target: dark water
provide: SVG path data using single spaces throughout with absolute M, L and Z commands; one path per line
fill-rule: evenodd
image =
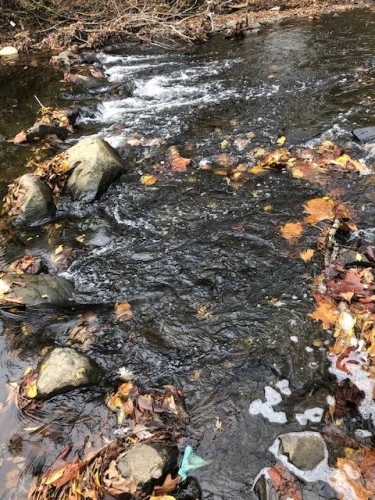
M 303 216 L 303 201 L 326 193 L 321 188 L 276 172 L 251 179 L 237 189 L 226 178 L 198 167 L 205 161 L 215 165 L 215 156 L 227 152 L 239 163 L 252 164 L 251 151 L 257 146 L 276 147 L 277 136 L 297 130 L 310 130 L 346 145 L 371 168 L 373 152 L 352 144 L 350 131 L 359 126 L 375 125 L 373 109 L 375 94 L 375 17 L 364 10 L 312 21 L 285 23 L 239 41 L 213 40 L 203 46 L 170 53 L 130 45 L 100 56 L 108 74 L 133 76 L 137 85 L 133 98 L 105 100 L 85 99 L 78 135 L 98 133 L 120 150 L 128 165 L 127 173 L 92 207 L 62 203 L 56 224 L 38 230 L 18 231 L 15 236 L 9 228 L 3 227 L 4 263 L 29 252 L 46 260 L 52 270 L 73 280 L 76 290 L 74 308 L 34 308 L 3 319 L 1 342 L 1 457 L 5 481 L 1 498 L 23 498 L 30 481 L 70 440 L 77 442 L 92 434 L 112 440 L 116 426 L 115 416 L 106 412 L 104 396 L 121 365 L 133 370 L 139 383 L 149 389 L 172 383 L 184 389 L 191 422 L 187 438 L 201 456 L 212 459 L 212 464 L 196 473 L 206 499 L 253 499 L 252 482 L 261 468 L 275 462 L 268 449 L 278 434 L 298 430 L 321 430 L 323 422 L 300 425 L 295 416 L 309 408 L 325 408 L 335 382 L 329 371 L 325 347 L 331 336 L 306 316 L 314 309 L 309 286 L 321 269 L 319 260 L 306 264 L 292 257 L 289 246 L 279 235 L 280 224 Z M 19 412 L 8 399 L 7 382 L 19 379 L 27 365 L 35 365 L 42 347 L 65 344 L 68 329 L 82 312 L 95 311 L 103 324 L 88 352 L 107 372 L 107 385 L 55 398 L 35 413 Z M 58 81 L 63 76 L 43 62 L 28 58 L 12 66 L 0 66 L 1 114 L 0 133 L 8 138 L 31 124 L 38 108 L 34 94 L 46 105 L 63 105 L 72 89 Z M 152 166 L 165 157 L 166 148 L 173 144 L 194 161 L 186 173 L 166 174 L 153 188 L 141 185 L 140 175 L 153 172 Z M 272 423 L 264 415 L 249 415 L 250 402 L 263 397 L 265 386 L 277 387 L 279 381 L 288 380 L 290 390 L 276 410 L 285 411 L 287 423 Z M 30 150 L 1 143 L 2 187 L 22 171 Z M 373 187 L 359 178 L 345 196 L 359 210 L 362 227 L 371 226 Z M 55 268 L 50 259 L 59 244 L 77 249 L 72 264 L 65 269 Z M 130 301 L 135 318 L 127 323 L 114 324 L 112 312 L 114 302 Z M 136 133 L 145 145 L 131 148 L 127 143 Z M 314 244 L 317 234 L 312 232 L 303 242 L 306 249 Z M 147 146 L 147 139 L 162 139 L 162 146 Z M 357 423 L 362 428 L 372 428 L 371 420 Z M 86 245 L 78 245 L 76 237 L 84 234 Z

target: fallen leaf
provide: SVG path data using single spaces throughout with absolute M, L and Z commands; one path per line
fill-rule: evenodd
M 115 305 L 115 309 L 116 319 L 121 322 L 124 322 L 129 320 L 133 317 L 133 313 L 131 309 L 131 305 L 127 302 L 122 302 L 124 303 L 116 303 Z
M 62 245 L 58 245 L 60 246 L 56 247 L 55 252 L 56 256 L 57 255 L 63 252 L 64 249 Z
M 185 158 L 181 156 L 177 148 L 173 146 L 169 149 L 169 159 L 172 169 L 173 170 L 177 172 L 182 172 L 186 171 L 187 166 L 191 164 L 191 159 Z
M 307 250 L 300 252 L 300 256 L 303 261 L 306 262 L 310 261 L 313 257 L 315 252 L 313 249 L 307 249 Z
M 141 178 L 141 183 L 146 186 L 150 186 L 155 184 L 157 181 L 158 180 L 156 176 L 152 175 L 143 175 Z
M 338 312 L 336 304 L 328 301 L 326 302 L 321 302 L 317 307 L 313 313 L 309 313 L 308 316 L 323 323 L 323 329 L 326 330 L 335 324 L 338 318 L 339 312 Z
M 153 496 L 162 496 L 175 490 L 178 484 L 181 480 L 180 476 L 176 476 L 173 480 L 171 474 L 168 474 L 165 479 L 164 483 L 160 486 L 156 486 L 153 491 Z
M 285 224 L 279 229 L 283 238 L 289 241 L 295 240 L 299 238 L 301 235 L 303 231 L 303 226 L 301 222 L 290 222 Z
M 308 200 L 304 205 L 305 211 L 308 215 L 305 219 L 306 223 L 313 225 L 323 220 L 333 220 L 335 215 L 334 214 L 334 201 L 328 197 L 324 197 Z
M 27 141 L 27 135 L 25 130 L 23 130 L 17 134 L 13 139 L 12 142 L 17 145 Z
M 278 138 L 276 142 L 277 142 L 277 144 L 281 145 L 285 145 L 284 144 L 286 141 L 286 137 L 284 136 L 282 136 Z

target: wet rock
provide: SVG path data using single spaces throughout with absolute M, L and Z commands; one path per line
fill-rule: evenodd
M 91 76 L 80 75 L 76 74 L 69 73 L 65 75 L 65 81 L 69 83 L 74 83 L 79 86 L 86 90 L 92 90 L 101 87 L 107 83 L 107 79 L 98 78 Z
M 365 127 L 363 128 L 359 128 L 352 131 L 352 134 L 357 141 L 364 143 L 370 143 L 375 142 L 375 127 Z
M 52 190 L 39 178 L 32 174 L 25 174 L 18 180 L 18 188 L 25 191 L 21 199 L 19 209 L 14 221 L 15 225 L 37 226 L 45 223 L 52 219 L 56 212 L 56 206 L 54 202 Z
M 56 135 L 59 139 L 64 140 L 67 138 L 68 132 L 66 127 L 54 125 L 55 124 L 47 124 L 40 122 L 36 122 L 32 127 L 27 130 L 26 135 L 26 142 L 31 142 L 38 139 L 42 139 L 49 135 Z
M 101 66 L 101 63 L 97 56 L 95 52 L 89 51 L 82 51 L 80 55 L 82 59 L 82 62 L 88 64 L 96 64 Z
M 177 447 L 158 444 L 150 444 L 138 443 L 131 450 L 118 460 L 117 467 L 123 478 L 132 478 L 136 483 L 141 485 L 160 478 L 169 472 L 173 471 L 177 464 L 178 451 Z
M 279 461 L 294 474 L 301 479 L 313 482 L 321 479 L 326 476 L 329 470 L 328 461 L 328 451 L 325 442 L 319 433 L 306 431 L 304 432 L 297 432 L 280 435 L 269 449 Z
M 82 64 L 83 60 L 83 58 L 78 54 L 76 54 L 69 50 L 66 50 L 56 55 L 51 57 L 50 62 L 50 64 L 61 66 L 70 66 L 80 64 Z
M 323 438 L 317 433 L 290 433 L 279 436 L 280 444 L 281 442 L 280 451 L 289 458 L 290 463 L 303 470 L 312 470 L 324 459 L 326 447 Z
M 72 171 L 66 185 L 66 192 L 71 195 L 73 200 L 79 200 L 89 202 L 99 198 L 107 190 L 111 183 L 117 179 L 124 171 L 121 158 L 116 151 L 104 139 L 88 137 L 84 139 L 68 150 L 68 159 L 69 167 Z
M 9 273 L 1 277 L 2 290 L 6 290 L 8 286 L 10 289 L 2 295 L 1 299 L 3 303 L 20 303 L 28 306 L 48 303 L 59 304 L 66 304 L 72 297 L 74 287 L 69 281 L 62 277 L 43 274 L 36 275 L 26 274 L 21 275 Z
M 18 50 L 15 47 L 11 46 L 6 46 L 1 49 L 0 50 L 0 56 L 14 56 L 18 54 Z
M 319 136 L 320 134 L 308 131 L 295 131 L 286 135 L 286 143 L 290 146 L 296 146 L 302 144 L 311 140 Z
M 100 369 L 91 359 L 71 348 L 55 348 L 40 362 L 39 372 L 37 382 L 37 395 L 41 398 L 49 398 L 57 394 L 65 393 L 72 389 L 85 386 L 93 385 L 98 382 L 100 375 Z

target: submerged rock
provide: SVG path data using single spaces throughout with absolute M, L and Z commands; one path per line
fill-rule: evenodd
M 71 195 L 72 199 L 89 202 L 99 198 L 107 190 L 111 183 L 117 179 L 124 171 L 121 158 L 116 151 L 109 143 L 102 139 L 95 137 L 89 137 L 82 140 L 68 150 L 68 161 L 71 172 L 66 185 L 66 192 Z
M 153 480 L 157 480 L 169 472 L 173 471 L 177 464 L 178 451 L 177 446 L 167 446 L 159 444 L 147 444 L 139 443 L 117 461 L 117 467 L 122 477 L 127 478 L 132 478 L 137 484 L 142 485 L 147 483 Z
M 100 368 L 88 357 L 71 348 L 55 348 L 40 362 L 39 371 L 37 382 L 37 396 L 43 398 L 49 398 L 57 394 L 65 393 L 72 389 L 85 386 L 93 385 L 98 382 L 100 375 Z
M 24 174 L 18 181 L 17 188 L 21 194 L 19 207 L 12 207 L 12 211 L 9 211 L 9 215 L 15 215 L 14 222 L 17 225 L 36 226 L 41 225 L 51 220 L 54 216 L 56 212 L 56 204 L 55 206 L 52 190 L 39 178 L 32 174 Z
M 297 146 L 305 143 L 321 135 L 310 131 L 294 131 L 289 133 L 286 136 L 286 143 L 290 146 Z
M 0 296 L 2 303 L 9 304 L 22 304 L 28 306 L 50 303 L 55 304 L 63 304 L 68 302 L 72 297 L 74 289 L 72 283 L 62 277 L 43 274 L 34 275 L 30 274 L 24 274 L 20 275 L 9 273 L 1 277 L 0 283 L 2 292 Z

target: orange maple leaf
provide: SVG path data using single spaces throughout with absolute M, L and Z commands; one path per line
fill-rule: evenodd
M 305 211 L 308 215 L 305 219 L 306 223 L 313 225 L 323 220 L 334 220 L 334 202 L 331 198 L 327 197 L 322 198 L 317 198 L 309 200 L 304 204 Z

